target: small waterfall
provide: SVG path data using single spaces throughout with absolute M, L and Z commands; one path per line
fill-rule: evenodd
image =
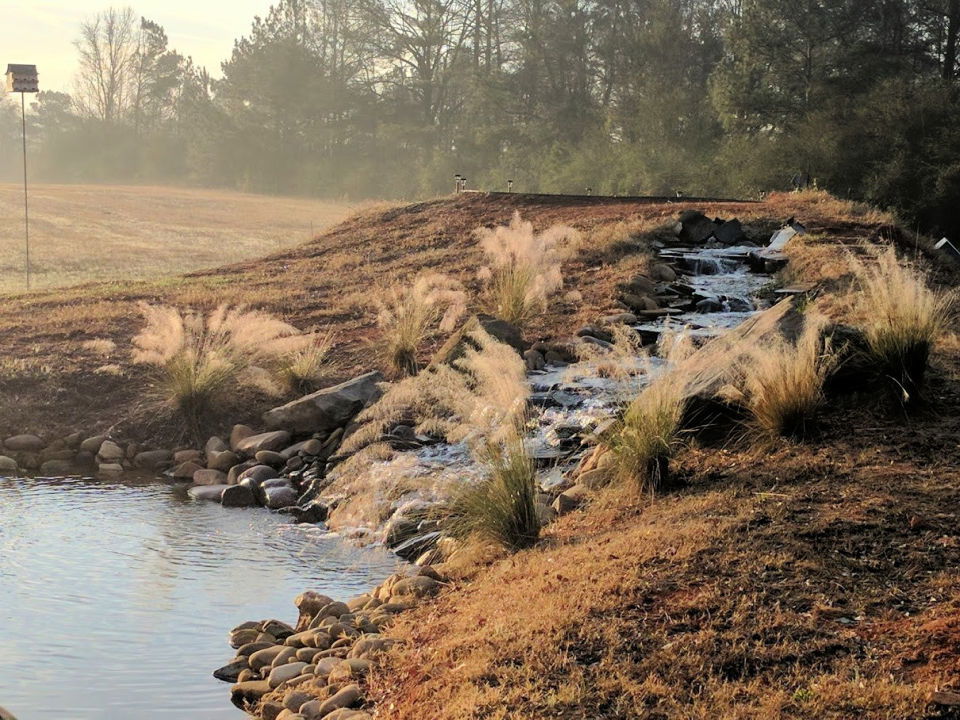
M 684 256 L 684 262 L 687 268 L 697 275 L 720 275 L 734 272 L 739 269 L 740 263 L 734 260 L 707 255 Z

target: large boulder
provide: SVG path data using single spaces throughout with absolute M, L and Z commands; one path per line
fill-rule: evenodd
M 216 502 L 220 502 L 224 492 L 229 486 L 225 485 L 203 485 L 201 486 L 193 486 L 188 489 L 188 495 L 195 500 L 207 500 Z
M 469 319 L 453 334 L 435 354 L 431 361 L 431 365 L 451 364 L 463 356 L 468 346 L 476 346 L 468 335 L 481 327 L 492 337 L 516 349 L 518 353 L 523 353 L 528 347 L 524 340 L 520 331 L 517 327 L 505 321 L 489 315 L 479 314 Z
M 15 473 L 19 470 L 16 460 L 7 456 L 0 455 L 0 473 L 7 472 Z
M 4 447 L 8 450 L 16 452 L 39 452 L 44 446 L 42 439 L 35 435 L 29 434 L 22 434 L 7 438 L 3 443 Z
M 282 429 L 294 433 L 306 433 L 331 431 L 348 423 L 369 403 L 379 396 L 378 384 L 384 380 L 379 372 L 374 371 L 335 386 L 323 389 L 266 412 L 263 417 L 266 426 L 273 429 Z M 277 450 L 281 448 L 259 448 L 264 449 Z
M 253 457 L 258 452 L 262 450 L 279 450 L 285 448 L 290 443 L 290 433 L 285 430 L 269 432 L 249 436 L 237 443 L 236 452 L 244 456 Z

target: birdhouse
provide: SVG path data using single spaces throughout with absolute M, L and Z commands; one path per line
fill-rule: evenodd
M 39 85 L 37 69 L 35 65 L 13 64 L 8 64 L 6 75 L 6 92 L 36 93 L 39 92 Z

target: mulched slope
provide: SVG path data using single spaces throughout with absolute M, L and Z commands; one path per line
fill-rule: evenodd
M 686 485 L 650 503 L 617 491 L 599 499 L 596 508 L 565 518 L 552 528 L 542 546 L 499 563 L 429 607 L 416 610 L 391 632 L 407 641 L 374 676 L 380 718 L 558 718 L 602 720 L 618 718 L 884 718 L 891 719 L 960 717 L 957 709 L 929 703 L 935 691 L 960 685 L 960 390 L 957 355 L 938 356 L 932 409 L 909 420 L 868 399 L 829 409 L 818 441 L 763 449 L 691 449 L 679 458 L 677 470 Z
M 147 382 L 143 368 L 130 364 L 129 345 L 141 324 L 137 301 L 210 309 L 223 301 L 265 309 L 303 328 L 314 326 L 333 329 L 338 337 L 337 366 L 331 381 L 385 365 L 379 357 L 373 300 L 379 290 L 428 270 L 453 274 L 477 291 L 476 272 L 484 260 L 472 234 L 476 226 L 506 223 L 517 210 L 540 230 L 556 223 L 572 224 L 590 237 L 593 231 L 624 221 L 641 221 L 651 232 L 689 207 L 727 218 L 737 216 L 767 230 L 794 214 L 816 233 L 820 228 L 852 239 L 876 237 L 879 225 L 839 216 L 836 209 L 798 196 L 774 196 L 763 203 L 727 203 L 469 193 L 357 216 L 329 230 L 303 246 L 259 260 L 153 282 L 102 284 L 2 298 L 0 313 L 0 435 L 29 431 L 52 436 L 80 428 L 94 432 L 118 423 L 118 430 L 134 437 L 162 437 L 177 431 L 168 424 L 150 424 L 157 415 L 141 398 Z M 566 286 L 582 292 L 583 302 L 572 304 L 559 300 L 526 332 L 529 340 L 566 336 L 612 304 L 614 285 L 634 272 L 630 256 L 615 246 L 590 246 L 564 268 Z M 270 400 L 247 390 L 239 395 L 237 407 L 227 409 L 222 422 L 255 421 Z M 84 340 L 111 339 L 118 349 L 104 357 L 83 346 Z M 112 373 L 96 369 L 113 365 Z
M 142 323 L 135 304 L 140 301 L 210 308 L 221 302 L 242 303 L 278 314 L 300 327 L 319 326 L 335 329 L 340 343 L 338 376 L 343 377 L 381 364 L 376 355 L 375 311 L 369 305 L 378 290 L 427 270 L 454 274 L 476 287 L 474 277 L 483 259 L 471 232 L 481 224 L 506 223 L 517 208 L 540 228 L 559 222 L 571 223 L 584 230 L 633 217 L 670 219 L 688 205 L 580 198 L 571 200 L 472 193 L 373 213 L 348 220 L 301 247 L 256 261 L 154 282 L 101 284 L 4 298 L 0 310 L 0 434 L 28 431 L 51 434 L 82 428 L 92 431 L 125 421 L 131 434 L 143 433 L 142 419 L 150 414 L 139 400 L 146 380 L 142 369 L 129 363 L 129 342 Z M 608 258 L 594 255 L 569 267 L 569 286 L 585 286 L 586 303 L 579 309 L 559 303 L 531 331 L 531 337 L 568 333 L 576 319 L 571 314 L 591 315 L 590 298 L 598 298 L 608 305 L 612 292 L 602 268 Z M 253 396 L 230 417 L 255 419 L 267 400 Z M 82 342 L 93 339 L 114 340 L 118 350 L 105 357 L 84 348 Z M 714 210 L 725 215 L 737 214 L 741 205 L 719 205 Z M 122 375 L 97 373 L 97 367 L 117 364 Z

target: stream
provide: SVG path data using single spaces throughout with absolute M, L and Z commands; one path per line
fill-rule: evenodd
M 191 501 L 181 487 L 151 480 L 123 481 L 0 478 L 0 703 L 21 720 L 100 720 L 108 718 L 221 720 L 247 716 L 224 700 L 224 685 L 211 676 L 211 670 L 222 664 L 228 629 L 250 618 L 276 618 L 288 622 L 297 615 L 292 598 L 308 588 L 345 599 L 369 590 L 397 568 L 397 558 L 381 548 L 359 548 L 345 544 L 318 525 L 291 525 L 288 518 L 262 509 L 226 509 L 214 503 Z

